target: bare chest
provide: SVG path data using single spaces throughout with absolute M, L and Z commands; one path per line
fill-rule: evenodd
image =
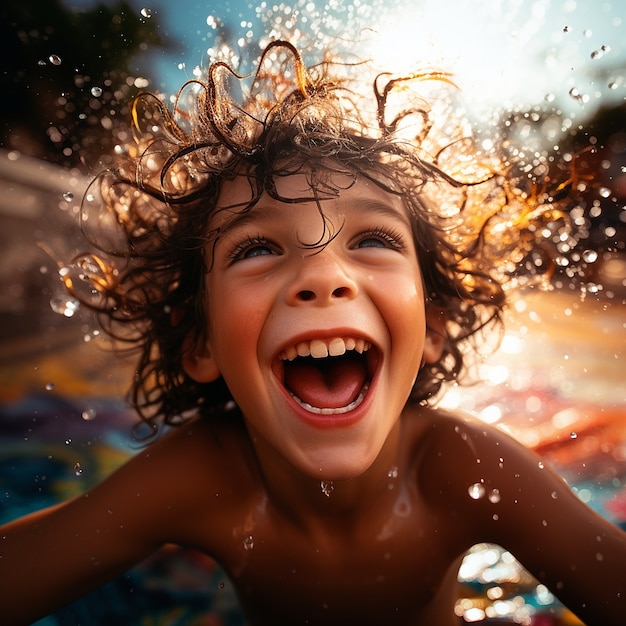
M 460 547 L 442 537 L 436 518 L 412 514 L 403 518 L 393 514 L 387 523 L 370 530 L 307 532 L 282 524 L 261 523 L 248 533 L 241 534 L 233 543 L 224 565 L 233 579 L 243 606 L 253 624 L 312 624 L 342 624 L 349 623 L 372 624 L 457 624 L 453 611 L 457 589 L 456 576 L 459 564 Z

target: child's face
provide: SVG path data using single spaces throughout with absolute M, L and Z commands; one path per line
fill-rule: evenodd
M 397 423 L 423 359 L 431 363 L 440 355 L 435 341 L 427 335 L 422 281 L 410 224 L 400 199 L 365 180 L 360 180 L 337 198 L 321 204 L 335 237 L 329 241 L 317 206 L 313 203 L 286 204 L 264 195 L 252 211 L 232 221 L 214 249 L 214 263 L 206 278 L 208 326 L 205 341 L 185 363 L 189 375 L 206 383 L 222 375 L 243 413 L 259 455 L 277 455 L 306 474 L 317 479 L 338 479 L 358 476 L 371 466 Z M 310 196 L 310 190 L 304 174 L 278 179 L 278 192 L 284 197 Z M 245 183 L 236 181 L 225 184 L 218 206 L 228 206 L 248 201 L 250 192 Z M 225 211 L 214 216 L 212 226 L 232 220 L 233 214 Z M 296 354 L 322 356 L 329 350 L 332 356 L 321 358 L 298 358 Z M 305 248 L 321 240 L 326 244 L 320 248 Z

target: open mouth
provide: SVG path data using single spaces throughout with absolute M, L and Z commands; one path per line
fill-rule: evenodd
M 299 405 L 309 412 L 321 415 L 335 415 L 349 412 L 357 408 L 365 398 L 375 371 L 378 359 L 376 349 L 367 341 L 361 338 L 347 337 L 337 337 L 329 339 L 318 339 L 303 341 L 291 346 L 279 355 L 279 378 L 285 388 Z

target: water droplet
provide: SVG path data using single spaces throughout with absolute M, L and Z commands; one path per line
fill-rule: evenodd
M 543 470 L 545 467 L 543 462 L 541 461 L 539 461 L 537 465 L 539 469 Z
M 68 297 L 55 297 L 50 300 L 50 305 L 53 311 L 67 317 L 72 317 L 80 307 L 79 301 L 74 298 Z
M 103 91 L 102 88 L 98 87 L 99 86 L 95 86 L 91 88 L 91 95 L 97 98 L 101 96 L 102 96 Z
M 596 555 L 596 559 L 599 561 L 603 561 L 604 559 L 604 557 L 602 553 L 598 552 Z
M 81 476 L 83 473 L 83 469 L 80 464 L 80 463 L 76 462 L 73 468 L 76 476 Z
M 330 496 L 334 490 L 334 486 L 332 481 L 321 481 L 320 485 L 322 493 L 327 497 L 331 497 Z
M 398 470 L 397 466 L 393 466 L 389 471 L 388 473 L 388 477 L 391 478 L 397 478 L 398 474 Z
M 62 60 L 58 55 L 52 54 L 54 55 L 50 55 L 49 58 L 50 63 L 57 66 L 62 64 Z
M 598 254 L 596 250 L 585 250 L 582 255 L 583 259 L 586 263 L 592 263 L 596 261 L 598 257 Z
M 577 439 L 577 433 L 573 431 L 570 434 L 570 439 Z
M 471 498 L 477 500 L 485 496 L 486 491 L 485 486 L 481 483 L 475 483 L 468 488 L 468 493 Z
M 552 499 L 555 499 L 555 501 L 558 497 L 557 493 L 554 490 L 551 494 Z
M 71 445 L 72 441 L 72 439 L 71 438 L 67 438 L 65 441 L 66 446 L 67 445 Z
M 152 10 L 149 8 L 142 8 L 140 12 L 141 16 L 147 19 L 151 18 L 153 13 L 152 14 Z
M 73 200 L 74 196 L 73 192 L 69 191 L 67 191 L 63 193 L 63 198 L 65 201 L 70 202 Z
M 490 502 L 495 504 L 501 501 L 501 497 L 499 490 L 499 489 L 495 488 L 489 492 L 488 497 L 488 498 Z
M 249 535 L 244 539 L 243 544 L 244 550 L 248 551 L 253 549 L 254 545 L 253 535 Z
M 81 415 L 82 419 L 86 421 L 90 421 L 94 419 L 96 417 L 96 413 L 95 409 L 91 408 L 90 408 L 83 411 L 82 411 Z
M 50 383 L 52 382 L 45 384 L 45 388 L 47 391 L 51 391 L 54 390 L 55 386 L 54 383 Z
M 577 101 L 581 104 L 583 104 L 587 102 L 589 98 L 585 95 L 580 93 L 578 89 L 574 87 L 570 89 L 568 93 L 571 98 Z

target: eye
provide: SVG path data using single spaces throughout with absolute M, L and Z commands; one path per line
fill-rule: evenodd
M 356 246 L 358 248 L 378 248 L 400 250 L 405 249 L 404 238 L 400 233 L 390 230 L 382 228 L 377 228 L 365 232 L 359 235 Z
M 273 255 L 278 253 L 277 246 L 268 240 L 261 236 L 255 237 L 248 237 L 240 243 L 230 252 L 229 257 L 233 263 L 238 261 L 263 256 Z

